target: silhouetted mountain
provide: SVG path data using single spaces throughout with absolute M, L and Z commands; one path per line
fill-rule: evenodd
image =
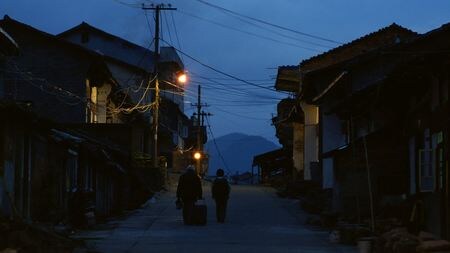
M 216 138 L 216 142 L 229 169 L 230 170 L 225 172 L 235 174 L 237 170 L 240 173 L 251 171 L 253 156 L 279 148 L 278 146 L 262 137 L 258 136 L 252 136 L 240 133 L 233 133 Z M 220 168 L 226 169 L 212 140 L 207 142 L 205 147 L 210 156 L 209 165 L 209 174 L 214 175 L 217 169 Z

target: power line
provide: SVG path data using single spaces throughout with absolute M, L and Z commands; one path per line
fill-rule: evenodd
M 217 84 L 229 86 L 232 86 L 241 85 L 242 81 L 234 79 L 235 78 L 213 78 L 201 75 L 197 73 L 191 71 L 190 73 L 192 74 L 195 79 L 196 77 L 200 79 L 206 80 L 212 83 Z M 267 84 L 273 85 L 273 83 L 261 83 L 263 79 L 253 79 L 254 80 L 249 79 L 245 79 L 246 81 L 254 83 L 260 85 L 269 85 Z M 226 82 L 235 81 L 235 83 L 225 83 L 221 81 L 228 81 Z M 267 81 L 274 81 L 272 80 L 264 80 Z
M 209 130 L 211 137 L 213 138 L 213 142 L 217 152 L 218 153 L 220 158 L 222 162 L 225 167 L 225 168 L 228 173 L 228 174 L 232 174 L 218 146 L 214 135 L 212 130 L 211 125 L 209 121 L 209 116 L 206 116 L 207 126 Z
M 233 90 L 228 89 L 207 84 L 208 85 L 203 85 L 207 90 L 214 91 L 212 90 L 218 91 L 222 91 L 217 95 L 221 96 L 225 94 L 231 96 L 235 96 L 243 98 L 256 99 L 254 98 L 259 99 L 267 101 L 279 101 L 281 98 L 266 96 L 262 94 L 251 93 L 248 91 L 244 90 L 243 92 L 247 92 L 245 93 L 241 93 L 233 92 Z M 199 84 L 203 84 L 200 81 Z
M 217 82 L 209 83 L 194 81 L 190 81 L 193 83 L 201 84 L 205 86 L 207 89 L 211 89 L 220 90 L 224 91 L 230 95 L 240 96 L 245 97 L 256 97 L 265 99 L 278 100 L 281 98 L 276 97 L 259 94 L 253 91 L 248 90 L 240 88 L 241 89 L 232 88 L 224 84 Z M 217 87 L 217 85 L 223 86 L 221 87 Z
M 340 45 L 344 43 L 338 41 L 311 34 L 296 30 L 289 28 L 276 24 L 246 15 L 225 8 L 214 4 L 212 4 L 203 0 L 195 0 L 203 4 L 213 8 L 217 9 L 248 19 L 264 24 L 270 26 L 283 30 L 287 31 L 301 35 L 316 39 L 333 43 Z
M 212 76 L 214 77 L 206 76 L 202 75 L 195 72 L 190 71 L 190 73 L 194 73 L 196 76 L 207 79 L 220 80 L 222 80 L 237 81 L 233 78 L 226 77 L 222 77 Z M 256 82 L 261 81 L 261 82 L 268 81 L 273 81 L 276 79 L 274 78 L 256 79 L 256 78 L 254 79 L 245 79 L 248 81 L 252 81 Z M 277 68 L 274 69 L 278 69 L 278 66 Z
M 226 80 L 232 81 L 236 79 L 228 78 L 212 77 L 200 76 L 202 75 L 197 74 L 196 75 L 200 77 L 205 78 L 216 80 L 221 80 L 228 81 Z M 270 81 L 274 81 L 274 79 L 246 79 L 247 81 L 260 82 Z
M 161 13 L 163 14 L 167 30 L 169 37 L 171 43 L 173 43 L 172 35 L 170 29 L 169 24 L 167 18 L 167 16 L 165 12 Z
M 273 38 L 243 30 L 235 27 L 226 25 L 212 20 L 208 19 L 183 11 L 178 11 L 181 13 L 187 16 L 193 17 L 206 22 L 228 29 L 242 33 L 262 39 L 294 47 L 298 48 L 312 51 L 317 52 L 321 52 L 320 50 L 312 48 L 302 46 L 288 42 L 283 41 L 279 40 Z
M 148 26 L 150 34 L 152 38 L 152 44 L 154 41 L 154 34 L 152 25 L 150 23 L 149 18 L 148 20 L 147 10 L 144 10 L 145 18 L 146 18 L 146 22 Z M 150 46 L 149 47 L 150 49 Z
M 208 84 L 212 84 L 210 85 L 218 84 L 215 82 L 206 82 L 200 81 L 190 80 L 190 82 L 197 83 Z M 230 86 L 237 87 L 235 86 L 240 86 L 243 84 L 239 83 L 230 83 L 226 82 L 228 83 L 221 83 L 223 84 L 232 87 Z M 260 85 L 267 85 L 267 87 L 272 87 L 275 85 L 272 83 L 257 83 Z M 251 87 L 246 87 L 249 88 Z M 201 79 L 203 79 L 202 77 Z
M 181 50 L 182 48 L 179 37 L 177 28 L 173 13 L 174 12 L 170 12 L 173 25 L 175 34 L 177 41 L 178 46 Z M 184 62 L 183 56 L 181 54 L 182 61 Z
M 184 55 L 190 59 L 205 67 L 214 71 L 218 73 L 231 78 L 239 81 L 252 86 L 258 87 L 262 89 L 273 91 L 279 93 L 283 93 L 272 88 L 270 88 L 251 82 L 245 80 L 232 75 L 224 72 L 215 68 L 200 61 L 193 57 L 170 44 L 166 41 L 165 42 L 171 46 L 178 52 Z
M 135 8 L 140 8 L 141 4 L 137 3 L 130 3 L 119 0 L 112 0 L 115 2 L 128 7 Z
M 185 92 L 190 93 L 196 96 L 197 96 L 197 93 L 194 92 L 184 88 L 184 87 L 178 85 L 166 80 L 161 80 L 161 82 L 165 83 L 171 86 L 180 90 L 183 90 Z
M 258 103 L 240 104 L 220 104 L 212 103 L 214 104 L 209 104 L 214 107 L 216 106 L 227 107 L 239 107 L 246 106 L 244 107 L 255 106 L 259 107 L 264 106 L 275 106 L 275 104 L 271 103 Z M 254 112 L 254 110 L 250 110 L 253 112 Z
M 229 114 L 234 116 L 243 118 L 252 120 L 269 121 L 269 119 L 257 118 L 248 116 L 235 113 L 231 112 L 215 107 L 216 110 Z
M 221 12 L 236 18 L 242 22 L 258 28 L 263 30 L 268 31 L 275 34 L 280 36 L 286 38 L 300 42 L 329 49 L 333 47 L 325 45 L 322 44 L 304 40 L 300 39 L 296 37 L 290 36 L 274 30 L 263 26 L 264 25 L 259 25 L 250 21 L 244 19 L 236 15 L 234 15 L 224 11 Z

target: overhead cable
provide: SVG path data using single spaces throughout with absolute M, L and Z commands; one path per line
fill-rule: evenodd
M 242 82 L 249 85 L 261 88 L 262 89 L 268 90 L 279 93 L 283 93 L 272 88 L 270 88 L 256 84 L 257 83 L 250 82 L 235 76 L 222 71 L 215 68 L 200 61 L 188 54 L 175 47 L 166 41 L 164 42 L 168 43 L 171 46 L 178 52 L 184 55 L 188 58 L 196 62 L 204 67 L 212 70 L 218 73 L 231 78 Z
M 225 168 L 229 175 L 230 173 L 231 175 L 231 171 L 230 171 L 228 166 L 220 150 L 220 149 L 217 144 L 216 139 L 213 133 L 210 122 L 209 121 L 209 117 L 207 114 L 206 117 L 205 116 L 207 123 L 208 129 L 213 140 L 213 142 L 215 146 L 216 150 L 219 155 L 220 158 L 222 162 L 225 167 Z
M 301 46 L 296 44 L 279 40 L 266 36 L 243 30 L 238 28 L 220 23 L 213 20 L 208 19 L 183 11 L 179 10 L 179 12 L 185 15 L 190 16 L 209 23 L 214 24 L 221 27 L 239 32 L 255 37 L 282 44 L 289 46 L 298 48 L 312 51 L 317 52 L 321 52 L 321 50 L 316 49 L 308 47 Z
M 338 41 L 311 34 L 289 28 L 263 20 L 239 13 L 235 11 L 227 9 L 223 7 L 207 2 L 203 0 L 195 0 L 201 3 L 210 7 L 224 11 L 235 15 L 255 21 L 266 25 L 271 26 L 276 28 L 294 33 L 308 37 L 316 39 L 333 43 L 340 45 L 344 43 Z

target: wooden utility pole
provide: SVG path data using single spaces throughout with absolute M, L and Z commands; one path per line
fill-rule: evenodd
M 198 93 L 197 110 L 197 124 L 198 128 L 197 137 L 197 145 L 198 151 L 202 151 L 201 146 L 202 142 L 201 131 L 201 110 L 202 106 L 201 101 L 201 85 L 199 85 L 198 88 Z
M 153 132 L 153 165 L 155 169 L 159 166 L 158 161 L 158 136 L 159 114 L 159 102 L 160 98 L 159 93 L 160 92 L 159 87 L 159 82 L 158 78 L 159 71 L 158 67 L 159 63 L 159 51 L 160 29 L 160 11 L 165 10 L 176 10 L 176 8 L 171 7 L 171 5 L 158 4 L 156 5 L 152 4 L 149 6 L 145 6 L 143 3 L 142 10 L 151 10 L 155 11 L 155 27 L 154 50 L 154 66 L 153 73 L 155 76 L 155 91 L 153 111 L 152 134 Z
M 206 107 L 209 105 L 205 104 L 202 104 L 201 99 L 201 87 L 199 84 L 198 89 L 198 94 L 197 103 L 192 105 L 197 107 L 197 112 L 193 114 L 196 115 L 197 127 L 197 143 L 196 147 L 197 149 L 196 151 L 200 153 L 202 156 L 201 158 L 197 160 L 197 164 L 196 167 L 197 173 L 201 174 L 204 173 L 202 166 L 202 161 L 206 158 L 204 153 L 203 150 L 203 140 L 202 127 L 204 127 L 204 117 L 211 114 L 208 114 L 202 111 L 202 107 Z

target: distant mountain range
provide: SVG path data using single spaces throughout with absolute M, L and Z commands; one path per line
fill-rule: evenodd
M 216 142 L 221 153 L 228 167 L 229 171 L 227 171 L 214 144 L 212 139 L 207 142 L 205 147 L 208 152 L 210 157 L 209 164 L 209 175 L 215 175 L 216 170 L 219 168 L 223 168 L 228 173 L 236 174 L 236 172 L 242 173 L 244 172 L 251 171 L 253 156 L 279 148 L 280 147 L 260 136 L 252 136 L 240 133 L 233 133 L 216 138 Z

